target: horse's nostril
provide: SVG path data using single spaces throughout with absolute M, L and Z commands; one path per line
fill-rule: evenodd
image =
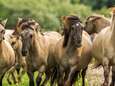
M 22 49 L 22 55 L 25 56 L 27 55 L 27 51 L 23 51 Z
M 78 40 L 78 43 L 81 43 L 81 40 Z

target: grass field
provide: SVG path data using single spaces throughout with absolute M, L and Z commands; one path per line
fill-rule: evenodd
M 28 81 L 28 77 L 26 73 L 22 78 L 22 82 L 20 84 L 16 85 L 15 84 L 9 85 L 6 79 L 7 76 L 4 77 L 3 82 L 3 86 L 29 86 Z M 82 81 L 81 83 L 82 79 L 80 77 L 77 82 L 76 80 L 76 82 L 75 86 L 82 86 Z M 88 86 L 88 83 L 86 79 L 86 86 Z M 50 86 L 49 81 L 46 86 Z M 36 79 L 36 75 L 37 75 L 35 72 L 35 77 Z

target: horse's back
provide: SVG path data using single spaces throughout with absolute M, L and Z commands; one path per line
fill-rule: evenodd
M 57 40 L 61 38 L 61 34 L 55 31 L 50 31 L 43 33 L 44 35 L 49 37 L 53 39 L 57 39 Z

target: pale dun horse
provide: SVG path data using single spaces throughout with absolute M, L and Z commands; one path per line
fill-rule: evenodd
M 5 74 L 15 63 L 15 54 L 13 49 L 9 43 L 10 42 L 7 42 L 4 38 L 5 31 L 5 27 L 6 21 L 1 21 L 0 24 L 0 86 L 2 86 L 2 80 Z
M 26 60 L 27 64 L 27 72 L 29 79 L 29 86 L 34 86 L 34 73 L 35 71 L 39 71 L 39 75 L 37 76 L 36 81 L 37 86 L 39 86 L 41 83 L 43 73 L 46 72 L 47 60 L 47 58 L 51 55 L 52 55 L 54 49 L 53 48 L 56 43 L 61 36 L 59 33 L 53 31 L 45 33 L 44 32 L 44 36 L 40 31 L 40 28 L 38 27 L 39 25 L 35 20 L 31 19 L 20 19 L 17 24 L 17 28 L 15 33 L 20 34 L 22 39 L 22 54 L 23 56 L 27 56 Z
M 23 57 L 21 51 L 22 47 L 22 43 L 21 38 L 20 36 L 14 35 L 12 33 L 14 32 L 12 31 L 13 32 L 9 34 L 11 35 L 5 35 L 8 36 L 8 40 L 15 52 L 16 60 L 16 62 L 14 66 L 8 71 L 8 75 L 7 80 L 9 84 L 12 84 L 12 82 L 10 78 L 12 78 L 14 83 L 15 84 L 19 84 L 21 81 L 21 79 L 23 75 L 26 71 L 26 63 L 25 58 L 27 57 Z
M 90 34 L 90 35 L 92 39 L 93 40 L 98 33 L 103 29 L 106 27 L 110 26 L 110 20 L 107 18 L 101 15 L 93 15 L 91 16 L 90 16 L 86 19 L 85 24 L 85 28 L 84 28 L 87 33 Z
M 112 81 L 110 85 L 111 86 L 115 86 L 115 6 L 112 11 L 112 18 L 111 22 L 110 27 L 108 27 L 104 29 L 98 34 L 94 40 L 93 45 L 92 53 L 94 58 L 96 59 L 98 63 L 102 65 L 104 70 L 104 84 L 103 82 L 102 86 L 109 86 L 110 76 L 109 78 L 110 71 L 110 67 L 112 67 Z
M 57 72 L 58 70 L 57 74 L 58 84 L 60 86 L 73 86 L 71 85 L 75 84 L 76 78 L 82 69 L 82 73 L 83 85 L 81 86 L 85 86 L 85 76 L 87 67 L 91 59 L 91 50 L 92 44 L 90 38 L 90 36 L 84 31 L 83 30 L 84 28 L 79 18 L 79 17 L 72 15 L 69 16 L 66 16 L 62 17 L 63 27 L 64 25 L 63 31 L 64 29 L 64 36 L 62 37 L 61 38 L 57 43 L 55 47 L 55 54 L 54 54 L 57 65 Z

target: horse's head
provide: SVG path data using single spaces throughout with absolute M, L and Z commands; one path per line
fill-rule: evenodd
M 27 56 L 29 54 L 29 50 L 30 52 L 32 45 L 33 47 L 34 42 L 33 42 L 35 37 L 35 33 L 36 33 L 34 30 L 30 29 L 26 29 L 21 32 L 22 44 L 22 54 L 23 56 Z
M 7 21 L 8 20 L 2 20 L 4 21 L 0 21 L 0 42 L 4 39 L 5 29 L 5 25 Z
M 93 16 L 89 16 L 86 20 L 85 24 L 85 28 L 84 28 L 86 32 L 88 32 L 89 34 L 98 33 L 102 28 L 106 28 L 105 27 L 110 25 L 110 21 L 106 18 L 103 16 L 99 15 L 95 15 Z
M 69 39 L 70 37 L 71 39 L 74 43 L 76 46 L 76 47 L 80 47 L 81 45 L 82 37 L 83 25 L 81 23 L 80 19 L 76 16 L 72 16 L 74 15 L 70 16 L 66 16 L 62 17 L 62 20 L 64 27 L 63 31 L 64 29 L 64 42 L 63 46 L 66 46 Z
M 18 18 L 17 24 L 16 25 L 14 34 L 19 34 L 25 29 L 26 29 L 30 28 L 36 31 L 38 31 L 39 27 L 39 23 L 37 23 L 34 19 L 28 18 Z
M 21 37 L 17 35 L 10 35 L 10 40 L 9 41 L 14 50 L 21 50 L 22 48 L 22 44 Z

